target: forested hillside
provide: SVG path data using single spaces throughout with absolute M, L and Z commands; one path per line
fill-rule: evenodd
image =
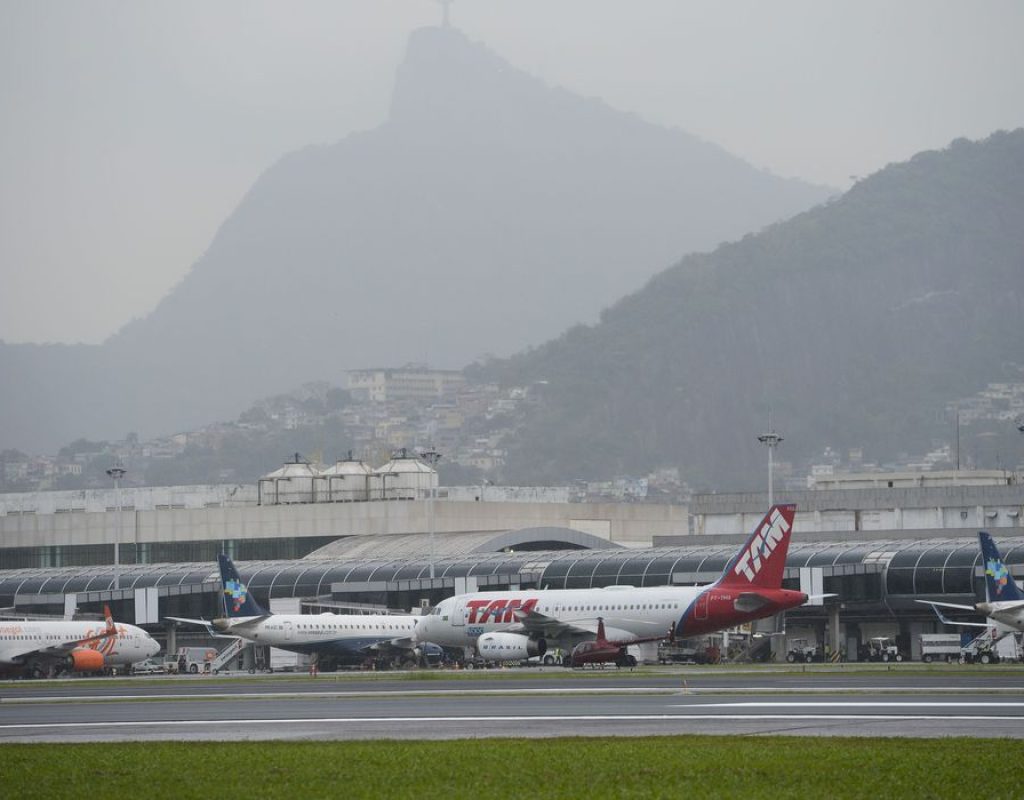
M 958 140 L 941 152 L 925 152 L 861 181 L 839 199 L 707 254 L 689 256 L 605 312 L 597 326 L 577 326 L 552 342 L 511 359 L 487 364 L 479 372 L 513 384 L 544 381 L 542 397 L 510 455 L 509 479 L 553 482 L 678 465 L 696 487 L 762 487 L 765 456 L 755 437 L 767 427 L 769 410 L 785 439 L 778 457 L 795 459 L 833 448 L 864 447 L 866 459 L 882 462 L 905 453 L 923 453 L 935 439 L 948 441 L 953 430 L 948 404 L 1012 375 L 1019 381 L 1024 348 L 1024 129 L 973 142 Z

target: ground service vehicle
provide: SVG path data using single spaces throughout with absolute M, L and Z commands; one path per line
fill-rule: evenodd
M 208 665 L 217 657 L 217 649 L 209 647 L 179 647 L 175 656 L 167 661 L 168 671 L 174 671 L 180 674 L 196 674 L 208 670 Z
M 131 670 L 131 674 L 135 675 L 152 674 L 160 674 L 166 671 L 165 663 L 157 659 L 150 658 L 132 665 Z
M 704 650 L 689 642 L 677 641 L 675 642 L 662 642 L 658 647 L 658 660 L 660 664 L 680 663 L 697 664 L 706 663 L 706 656 Z
M 821 654 L 819 649 L 816 645 L 811 645 L 807 639 L 798 638 L 790 640 L 789 647 L 786 657 L 787 662 L 791 663 L 802 662 L 809 663 L 822 660 Z
M 959 660 L 961 653 L 961 643 L 959 634 L 920 634 L 921 660 L 926 663 L 930 663 L 935 660 L 942 660 L 948 663 Z
M 880 636 L 871 638 L 868 643 L 867 660 L 872 661 L 889 662 L 894 661 L 899 662 L 903 662 L 903 657 L 893 639 L 889 637 Z

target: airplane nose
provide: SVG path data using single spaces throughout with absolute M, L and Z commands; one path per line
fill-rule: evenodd
M 160 647 L 159 643 L 152 639 L 148 641 L 147 652 L 148 650 L 147 657 L 156 655 L 159 651 Z

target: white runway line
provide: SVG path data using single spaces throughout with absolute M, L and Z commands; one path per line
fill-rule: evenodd
M 727 702 L 717 703 L 703 703 L 688 705 L 673 705 L 674 708 L 791 708 L 795 709 L 806 708 L 838 708 L 849 707 L 862 708 L 866 706 L 885 708 L 1009 708 L 1024 708 L 1024 702 L 994 701 L 941 701 L 937 702 L 927 701 L 878 701 L 865 700 L 861 701 L 793 701 L 789 702 L 775 701 Z

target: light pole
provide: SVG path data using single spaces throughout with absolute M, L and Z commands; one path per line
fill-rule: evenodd
M 773 452 L 776 446 L 783 441 L 783 437 L 775 432 L 770 424 L 769 432 L 758 436 L 758 441 L 768 447 L 768 504 L 769 508 L 774 504 L 773 491 Z
M 429 574 L 431 581 L 435 579 L 435 529 L 434 502 L 436 491 L 436 482 L 437 478 L 436 465 L 443 457 L 432 446 L 430 449 L 421 453 L 420 457 L 429 464 L 434 471 L 430 479 L 431 483 L 429 488 L 428 505 L 428 522 L 430 555 Z
M 114 586 L 115 590 L 120 590 L 119 557 L 119 548 L 122 537 L 122 505 L 120 485 L 120 481 L 126 473 L 126 470 L 118 464 L 113 467 L 106 470 L 106 474 L 113 479 L 115 494 L 115 499 L 117 512 L 116 529 L 116 537 L 114 545 Z

